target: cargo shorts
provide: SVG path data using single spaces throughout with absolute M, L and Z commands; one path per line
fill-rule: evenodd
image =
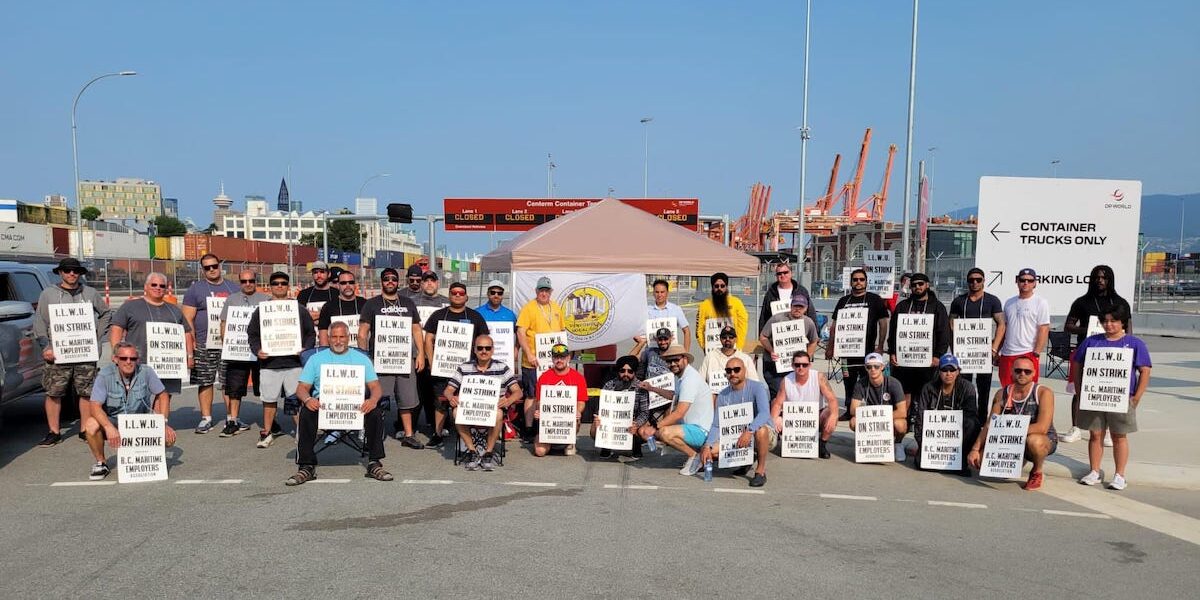
M 63 398 L 67 395 L 69 390 L 73 389 L 77 397 L 90 398 L 95 378 L 99 371 L 99 367 L 93 363 L 81 363 L 60 365 L 46 362 L 43 371 L 42 384 L 47 396 L 54 398 Z

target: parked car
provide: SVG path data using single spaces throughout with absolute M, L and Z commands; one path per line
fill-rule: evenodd
M 0 418 L 5 407 L 12 402 L 41 390 L 43 361 L 33 336 L 33 322 L 39 296 L 44 287 L 51 286 L 53 265 L 25 264 L 8 261 L 0 261 L 0 364 Z

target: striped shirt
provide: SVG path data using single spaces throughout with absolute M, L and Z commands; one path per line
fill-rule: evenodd
M 475 360 L 461 364 L 456 370 L 455 374 L 447 381 L 447 386 L 456 390 L 460 389 L 463 378 L 468 375 L 478 374 L 497 378 L 501 383 L 501 394 L 506 393 L 511 386 L 520 384 L 513 371 L 507 364 L 492 360 L 486 370 L 480 370 Z

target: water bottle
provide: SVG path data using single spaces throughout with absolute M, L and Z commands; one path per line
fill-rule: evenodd
M 711 460 L 705 462 L 704 469 L 704 481 L 711 483 L 713 476 L 713 464 Z
M 658 447 L 654 435 L 651 435 L 647 440 L 648 449 L 652 452 L 658 452 Z

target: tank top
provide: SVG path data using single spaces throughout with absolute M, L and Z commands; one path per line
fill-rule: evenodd
M 785 393 L 785 400 L 788 402 L 815 402 L 819 404 L 820 409 L 826 408 L 826 400 L 821 393 L 817 374 L 810 373 L 807 383 L 801 384 L 797 383 L 795 375 L 791 374 L 784 378 L 783 382 Z
M 1026 415 L 1030 416 L 1031 423 L 1037 421 L 1040 411 L 1040 405 L 1037 392 L 1044 386 L 1036 383 L 1025 398 L 1017 399 L 1012 397 L 1012 385 L 1003 388 L 1003 403 L 1001 414 L 1020 415 Z M 1056 439 L 1056 431 L 1052 422 L 1047 432 L 1051 439 Z

